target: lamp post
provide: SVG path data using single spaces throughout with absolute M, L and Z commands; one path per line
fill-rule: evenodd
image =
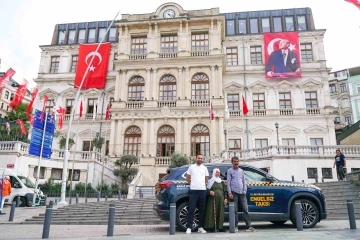
M 279 125 L 276 121 L 275 125 L 277 136 L 277 140 L 278 152 L 279 154 L 279 135 L 278 131 Z

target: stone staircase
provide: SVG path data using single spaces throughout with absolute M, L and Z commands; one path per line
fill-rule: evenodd
M 53 210 L 51 224 L 60 225 L 107 225 L 108 221 L 108 212 L 109 204 L 111 203 L 115 204 L 115 225 L 147 225 L 164 224 L 165 222 L 157 218 L 154 214 L 152 209 L 155 202 L 155 198 L 145 198 L 141 199 L 135 198 L 137 199 L 122 199 L 119 201 L 113 201 L 77 204 L 70 205 Z M 43 224 L 44 220 L 44 214 L 40 214 L 40 215 L 24 221 L 23 224 Z
M 356 219 L 360 219 L 360 187 L 357 186 L 348 181 L 344 181 L 340 182 L 328 182 L 315 184 L 320 188 L 321 188 L 326 198 L 326 207 L 328 215 L 327 220 L 347 220 L 348 218 L 347 204 L 347 200 L 353 200 L 354 204 L 355 216 Z

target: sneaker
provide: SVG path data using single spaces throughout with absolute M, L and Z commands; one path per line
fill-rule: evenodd
M 188 228 L 187 227 L 186 234 L 191 234 L 191 230 L 192 229 Z
M 207 233 L 202 227 L 198 229 L 198 233 Z
M 239 231 L 238 228 L 235 228 L 235 232 L 238 232 Z
M 251 227 L 250 227 L 246 229 L 246 232 L 254 232 L 255 230 L 255 228 Z

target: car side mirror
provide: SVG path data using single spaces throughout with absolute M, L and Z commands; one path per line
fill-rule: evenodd
M 273 178 L 270 174 L 266 174 L 266 180 L 270 182 L 273 182 L 274 179 Z

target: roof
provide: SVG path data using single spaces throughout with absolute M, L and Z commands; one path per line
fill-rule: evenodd
M 360 119 L 359 121 L 353 124 L 349 127 L 345 128 L 345 129 L 342 133 L 337 136 L 339 137 L 337 137 L 339 141 L 341 141 L 348 137 L 359 130 L 360 130 Z

